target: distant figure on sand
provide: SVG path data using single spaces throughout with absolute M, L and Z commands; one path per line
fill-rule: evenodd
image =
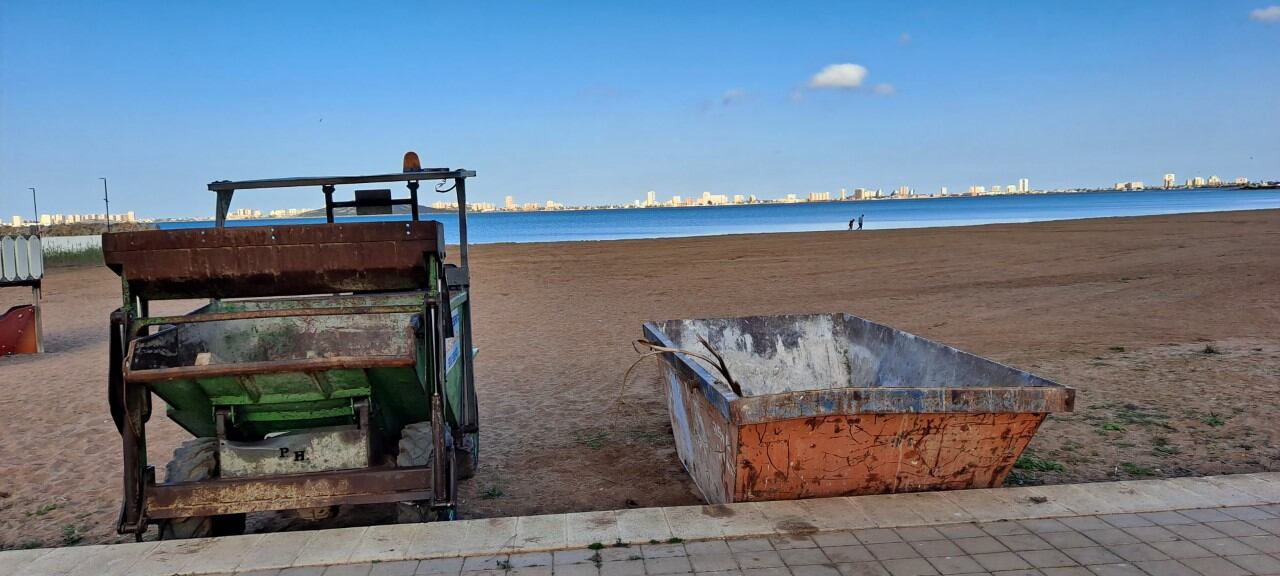
M 849 231 L 853 231 L 855 226 L 855 224 L 857 221 L 857 219 L 851 219 L 848 224 L 848 229 Z
M 865 214 L 860 214 L 860 215 L 857 219 L 857 230 L 861 230 L 863 229 L 864 219 Z

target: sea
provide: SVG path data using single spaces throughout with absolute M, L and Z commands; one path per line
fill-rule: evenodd
M 1193 213 L 1280 208 L 1280 189 L 1203 188 L 1191 190 L 1118 191 L 995 196 L 968 196 L 783 204 L 761 204 L 699 207 L 468 213 L 469 242 L 480 244 L 608 240 L 700 236 L 748 233 L 847 230 L 850 220 L 863 216 L 865 231 L 913 228 L 1032 222 L 1089 218 Z M 229 220 L 227 226 L 259 226 L 324 223 L 324 218 Z M 448 243 L 458 242 L 455 213 L 431 213 L 422 216 L 444 222 Z M 213 227 L 211 220 L 159 222 L 160 229 Z M 338 222 L 409 220 L 408 215 L 339 217 Z

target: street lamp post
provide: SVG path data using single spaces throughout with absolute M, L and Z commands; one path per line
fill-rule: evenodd
M 111 225 L 109 206 L 109 199 L 107 181 L 106 177 L 101 177 L 98 179 L 102 180 L 104 192 L 104 204 L 106 212 L 106 231 L 110 233 Z
M 36 189 L 32 187 L 28 189 L 32 192 L 34 218 L 37 228 L 39 225 L 39 216 L 37 200 L 36 195 Z

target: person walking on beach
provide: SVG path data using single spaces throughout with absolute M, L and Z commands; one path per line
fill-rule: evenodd
M 855 224 L 857 221 L 857 219 L 851 219 L 848 224 L 848 230 L 853 232 Z
M 857 230 L 861 230 L 863 229 L 864 219 L 865 214 L 860 214 L 860 215 L 857 219 Z

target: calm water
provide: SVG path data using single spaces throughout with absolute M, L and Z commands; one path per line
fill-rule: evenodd
M 470 241 L 474 243 L 566 241 L 694 236 L 742 233 L 834 230 L 846 230 L 849 220 L 865 213 L 865 230 L 1028 222 L 1116 216 L 1152 215 L 1271 208 L 1280 208 L 1280 190 L 1201 189 L 1193 191 L 1108 192 L 1022 196 L 988 196 L 927 199 L 705 207 L 545 212 L 480 213 L 468 215 Z M 243 226 L 323 223 L 323 218 L 228 221 L 228 226 Z M 456 217 L 447 213 L 429 216 L 445 223 L 449 242 L 457 242 Z M 212 221 L 159 223 L 162 229 L 212 227 Z M 340 223 L 379 220 L 408 220 L 407 216 L 339 218 Z

